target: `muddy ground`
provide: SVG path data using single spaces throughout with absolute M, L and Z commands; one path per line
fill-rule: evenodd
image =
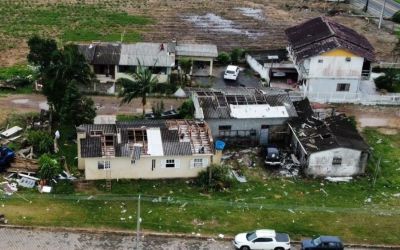
M 316 16 L 325 15 L 327 11 L 333 8 L 335 4 L 322 1 L 274 0 L 184 0 L 128 0 L 124 1 L 113 1 L 113 5 L 105 5 L 106 9 L 110 6 L 119 10 L 126 11 L 131 14 L 148 16 L 155 20 L 154 24 L 138 27 L 144 41 L 153 42 L 170 41 L 175 38 L 180 41 L 217 44 L 220 51 L 229 50 L 236 48 L 244 48 L 252 50 L 284 48 L 287 42 L 284 33 L 286 28 Z M 397 38 L 388 32 L 377 29 L 376 24 L 367 19 L 359 17 L 350 17 L 349 11 L 352 6 L 345 4 L 339 4 L 335 8 L 343 11 L 332 19 L 353 28 L 366 36 L 375 48 L 379 60 L 391 60 L 391 53 Z M 8 66 L 25 61 L 27 50 L 26 41 L 21 40 L 13 42 L 16 46 L 0 54 L 0 66 Z M 109 2 L 109 0 L 86 0 L 85 3 L 96 3 Z M 57 3 L 74 3 L 78 0 L 58 0 Z M 52 0 L 37 0 L 36 3 L 52 3 Z

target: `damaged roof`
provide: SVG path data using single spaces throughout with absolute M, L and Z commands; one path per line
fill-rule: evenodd
M 101 157 L 108 152 L 112 152 L 117 157 L 131 157 L 135 154 L 135 159 L 139 159 L 140 155 L 165 156 L 178 156 L 191 155 L 200 153 L 209 154 L 213 154 L 213 140 L 208 125 L 204 122 L 185 120 L 135 120 L 128 122 L 118 122 L 115 124 L 85 124 L 77 127 L 77 133 L 86 133 L 86 138 L 80 140 L 81 154 L 82 158 L 95 157 Z M 112 145 L 106 145 L 104 135 L 113 135 L 113 141 Z M 140 152 L 138 155 L 138 148 Z
M 235 119 L 234 108 L 247 107 L 254 107 L 258 106 L 263 107 L 272 107 L 271 110 L 275 109 L 279 107 L 285 111 L 284 114 L 280 115 L 276 112 L 270 112 L 270 115 L 266 110 L 264 114 L 256 114 L 252 117 L 251 112 L 244 117 L 251 119 L 252 118 L 268 118 L 289 117 L 293 117 L 297 116 L 294 106 L 287 92 L 279 89 L 267 88 L 226 88 L 224 89 L 192 89 L 188 90 L 193 94 L 194 101 L 197 105 L 195 116 L 199 119 Z M 244 112 L 247 110 L 241 110 Z
M 92 44 L 84 44 L 78 45 L 78 49 L 81 54 L 83 54 L 88 62 L 93 65 L 118 65 L 120 60 L 121 48 L 121 44 L 115 43 L 94 43 Z
M 375 61 L 375 55 L 374 48 L 364 36 L 349 28 L 333 21 L 325 17 L 318 17 L 287 29 L 285 31 L 290 46 L 297 60 L 301 61 L 307 58 L 338 48 L 347 50 L 370 61 Z
M 307 153 L 312 153 L 327 150 L 338 148 L 346 148 L 363 151 L 368 151 L 369 147 L 359 133 L 353 124 L 350 118 L 347 117 L 343 114 L 331 116 L 323 120 L 316 119 L 307 98 L 305 100 L 293 103 L 299 116 L 289 122 L 291 128 Z

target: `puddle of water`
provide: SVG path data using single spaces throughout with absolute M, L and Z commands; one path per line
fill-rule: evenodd
M 39 104 L 39 108 L 45 110 L 49 110 L 49 106 L 47 102 L 42 102 L 40 103 Z
M 187 16 L 183 17 L 183 20 L 190 22 L 196 27 L 209 30 L 208 31 L 229 33 L 241 35 L 245 35 L 250 38 L 254 39 L 264 35 L 264 33 L 258 32 L 253 32 L 246 30 L 240 29 L 241 27 L 233 21 L 225 19 L 213 13 L 208 13 L 201 16 L 196 15 L 192 16 Z
M 239 8 L 235 8 L 235 9 L 240 11 L 242 15 L 253 18 L 260 21 L 264 21 L 265 19 L 265 17 L 262 10 L 261 9 L 257 9 L 241 7 Z
M 16 99 L 11 101 L 14 103 L 17 104 L 27 104 L 29 101 L 29 99 Z

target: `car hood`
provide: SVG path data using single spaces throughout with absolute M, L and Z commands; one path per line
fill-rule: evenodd
M 239 243 L 243 243 L 248 242 L 247 238 L 246 237 L 246 233 L 241 233 L 235 236 L 235 242 Z
M 303 240 L 302 243 L 303 248 L 314 247 L 314 245 L 311 240 Z

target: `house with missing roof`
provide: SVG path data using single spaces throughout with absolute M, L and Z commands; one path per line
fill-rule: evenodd
M 328 100 L 334 100 L 339 103 L 342 100 L 356 99 L 357 94 L 373 85 L 370 78 L 371 72 L 371 64 L 375 59 L 374 48 L 365 37 L 352 29 L 335 22 L 325 17 L 318 17 L 284 30 L 289 43 L 287 48 L 289 55 L 295 66 L 298 72 L 298 81 L 305 96 L 312 100 L 321 101 Z
M 201 120 L 206 121 L 210 128 L 214 138 L 222 140 L 231 145 L 237 143 L 257 145 L 266 145 L 271 141 L 283 139 L 287 131 L 287 122 L 290 118 L 298 116 L 287 92 L 277 89 L 271 89 L 265 88 L 261 89 L 251 88 L 227 88 L 218 90 L 210 89 L 192 89 L 191 94 L 195 109 L 195 118 Z
M 318 177 L 345 177 L 363 174 L 366 168 L 369 155 L 369 148 L 348 117 L 344 115 L 333 115 L 324 119 L 317 119 L 314 114 L 307 99 L 298 102 L 294 102 L 299 117 L 289 122 L 289 126 L 291 133 L 291 149 L 301 164 L 306 175 Z
M 170 178 L 185 178 L 196 177 L 198 173 L 212 163 L 218 163 L 219 156 L 215 156 L 213 138 L 207 123 L 189 120 L 139 120 L 130 122 L 118 122 L 114 124 L 88 124 L 77 127 L 78 168 L 85 171 L 86 180 L 107 179 L 147 179 Z
M 160 83 L 165 83 L 169 81 L 169 76 L 174 68 L 179 64 L 179 60 L 188 59 L 193 62 L 192 73 L 199 72 L 195 67 L 201 62 L 201 68 L 208 69 L 200 73 L 207 76 L 212 75 L 213 61 L 218 55 L 217 46 L 210 44 L 197 44 L 179 43 L 175 41 L 168 43 L 157 43 L 143 42 L 131 44 L 111 43 L 100 43 L 84 44 L 78 45 L 79 51 L 83 54 L 93 70 L 98 80 L 102 83 L 114 83 L 117 79 L 122 78 L 132 79 L 132 74 L 137 71 L 139 64 L 145 68 L 149 68 L 153 74 L 157 78 Z M 207 68 L 204 64 L 208 64 Z

